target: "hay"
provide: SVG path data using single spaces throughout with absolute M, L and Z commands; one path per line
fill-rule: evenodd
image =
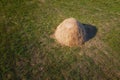
M 56 40 L 61 44 L 63 45 L 70 46 L 70 47 L 73 46 L 81 46 L 85 41 L 85 37 L 86 33 L 83 25 L 79 23 L 76 19 L 72 18 L 67 18 L 69 19 L 65 19 L 57 28 L 54 35 Z

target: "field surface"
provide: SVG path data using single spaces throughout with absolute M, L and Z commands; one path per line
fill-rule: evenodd
M 120 0 L 0 0 L 0 80 L 120 80 Z M 83 24 L 95 26 L 97 30 L 95 36 L 88 40 L 82 47 L 83 48 L 77 47 L 70 47 L 62 46 L 55 41 L 54 39 L 50 38 L 50 35 L 53 34 L 56 28 L 59 24 L 61 22 L 65 19 L 70 17 L 74 17 Z

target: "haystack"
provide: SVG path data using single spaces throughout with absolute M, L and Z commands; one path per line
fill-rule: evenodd
M 60 24 L 57 28 L 54 34 L 55 38 L 59 43 L 63 45 L 70 46 L 70 47 L 73 46 L 80 46 L 84 43 L 86 38 L 85 37 L 86 33 L 83 25 L 74 18 L 69 18 L 67 19 L 66 19 L 61 23 Z

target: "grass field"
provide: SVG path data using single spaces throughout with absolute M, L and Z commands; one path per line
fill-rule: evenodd
M 0 80 L 120 80 L 120 0 L 0 0 Z M 71 47 L 62 46 L 55 41 L 55 40 L 50 38 L 50 35 L 53 34 L 56 28 L 59 24 L 61 22 L 65 19 L 70 17 L 73 17 L 80 21 L 81 23 L 93 25 L 97 28 L 97 34 L 91 39 L 84 44 L 82 48 L 78 47 Z

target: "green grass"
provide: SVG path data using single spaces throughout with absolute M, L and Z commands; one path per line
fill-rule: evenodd
M 1 0 L 0 3 L 0 80 L 120 80 L 120 54 L 119 50 L 120 46 L 120 37 L 119 39 L 120 31 L 120 10 L 119 6 L 120 4 L 120 0 L 105 0 L 107 1 L 101 0 Z M 55 40 L 50 38 L 50 35 L 53 34 L 56 28 L 59 24 L 61 22 L 65 19 L 70 17 L 73 17 L 77 19 L 82 23 L 94 25 L 98 30 L 97 35 L 92 39 L 86 42 L 85 46 L 83 48 L 75 47 L 71 47 L 71 48 L 64 46 L 59 45 Z

